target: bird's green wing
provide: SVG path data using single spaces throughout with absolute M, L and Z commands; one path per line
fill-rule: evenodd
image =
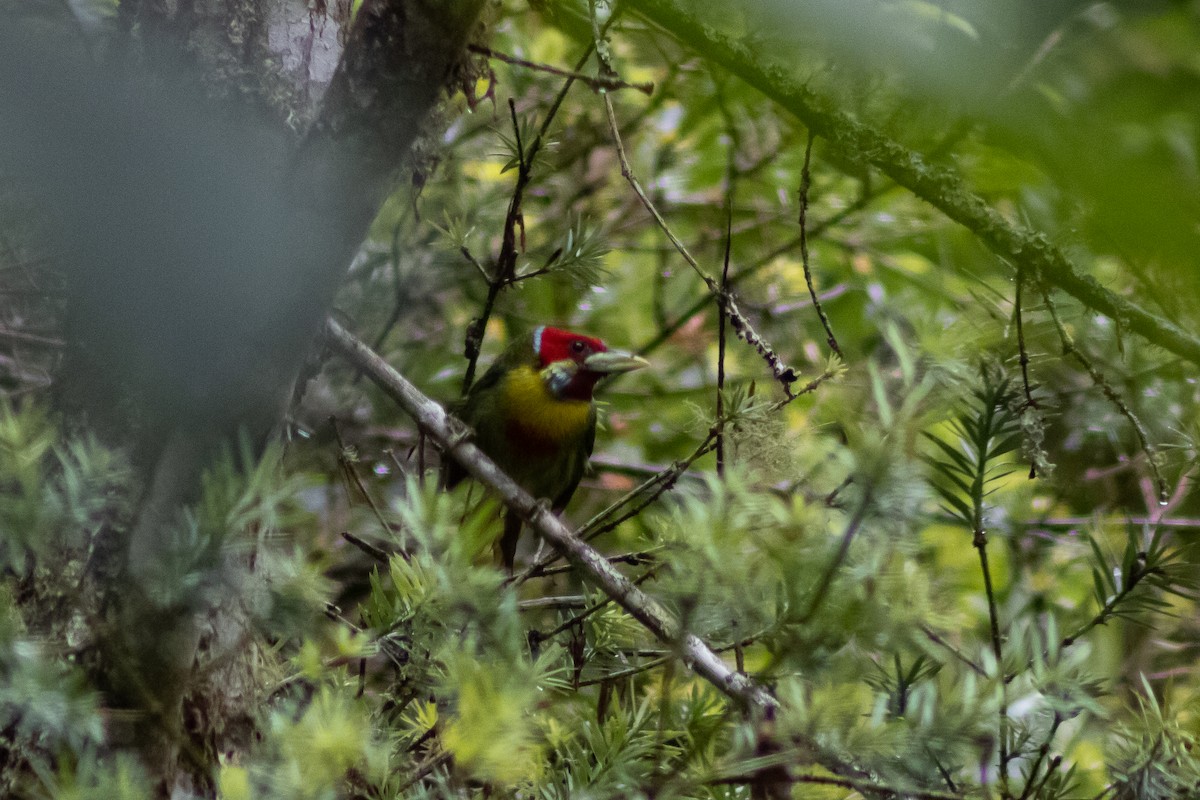
M 474 429 L 478 429 L 487 402 L 493 399 L 494 392 L 510 365 L 503 359 L 497 359 L 473 385 L 466 398 L 458 398 L 446 403 L 446 410 Z M 451 459 L 447 459 L 443 466 L 443 486 L 451 490 L 466 477 L 467 473 L 459 464 Z

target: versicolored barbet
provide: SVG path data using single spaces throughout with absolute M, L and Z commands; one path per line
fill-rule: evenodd
M 602 340 L 543 325 L 512 343 L 471 388 L 466 398 L 451 406 L 455 414 L 474 430 L 474 443 L 513 479 L 533 496 L 549 499 L 555 512 L 562 511 L 578 486 L 594 446 L 596 419 L 593 392 L 598 381 L 607 375 L 631 371 L 649 365 L 643 358 L 608 348 Z M 511 572 L 521 526 L 521 519 L 511 509 L 506 515 L 500 546 L 505 568 Z M 453 487 L 466 473 L 456 464 L 449 465 L 446 486 Z

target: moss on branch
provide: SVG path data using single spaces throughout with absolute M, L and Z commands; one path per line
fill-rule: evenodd
M 1094 278 L 1081 272 L 1046 235 L 1007 220 L 951 170 L 928 163 L 920 154 L 838 110 L 778 65 L 770 64 L 744 43 L 707 23 L 688 7 L 673 0 L 628 0 L 627 6 L 665 29 L 687 46 L 726 69 L 792 114 L 817 135 L 828 140 L 845 158 L 874 167 L 972 232 L 989 250 L 1014 267 L 1021 265 L 1092 309 L 1118 321 L 1123 329 L 1135 332 L 1160 347 L 1200 366 L 1200 339 L 1174 323 L 1101 286 Z

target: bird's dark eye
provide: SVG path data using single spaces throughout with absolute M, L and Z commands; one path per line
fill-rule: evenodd
M 579 340 L 576 340 L 571 343 L 571 348 L 572 352 L 577 353 L 582 353 L 585 348 L 585 343 Z

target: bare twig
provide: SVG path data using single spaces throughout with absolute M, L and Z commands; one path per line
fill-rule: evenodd
M 722 304 L 719 300 L 717 305 L 718 317 L 718 346 L 716 414 L 718 420 L 724 419 L 724 399 L 726 356 L 726 324 L 727 318 Z M 721 275 L 720 296 L 728 295 L 729 268 L 732 242 L 732 215 L 733 195 L 731 183 L 728 198 L 728 210 L 726 244 L 723 266 Z M 716 431 L 716 469 L 718 477 L 724 477 L 725 459 L 725 447 L 724 424 L 719 424 Z
M 350 455 L 352 451 L 347 446 L 341 434 L 336 418 L 330 416 L 330 422 L 339 446 L 338 461 L 343 471 L 344 476 L 355 486 L 366 501 L 386 534 L 391 534 L 394 529 L 386 520 L 381 511 L 358 474 Z
M 937 644 L 948 651 L 954 657 L 978 675 L 984 678 L 990 677 L 983 666 L 969 658 L 932 628 L 924 624 L 920 625 L 921 630 L 929 640 Z
M 1200 529 L 1200 518 L 1164 518 L 1160 519 L 1153 516 L 1130 516 L 1121 518 L 1121 524 L 1137 526 L 1153 526 L 1186 530 L 1195 530 Z M 1103 521 L 1101 517 L 1049 517 L 1036 520 L 1024 524 L 1026 528 L 1042 526 L 1050 528 L 1070 528 L 1091 526 Z
M 51 348 L 60 348 L 65 346 L 66 342 L 58 338 L 43 336 L 5 328 L 0 328 L 0 340 L 5 340 L 14 342 Z
M 674 233 L 645 191 L 632 169 L 626 154 L 610 96 L 606 94 L 604 98 L 605 109 L 621 169 L 621 173 L 643 205 L 674 247 L 705 284 L 711 294 L 718 299 L 736 335 L 756 350 L 770 368 L 774 376 L 788 395 L 792 396 L 791 385 L 799 379 L 797 371 L 787 365 L 771 346 L 755 329 L 748 319 L 739 309 L 731 294 L 722 291 L 720 284 L 703 270 L 695 258 Z M 601 56 L 602 68 L 611 70 L 611 66 Z M 596 48 L 598 53 L 605 51 L 597 41 Z
M 799 209 L 800 247 L 802 264 L 808 290 L 814 307 L 825 330 L 829 346 L 840 359 L 844 357 L 833 332 L 829 320 L 820 302 L 814 286 L 810 264 L 807 235 L 807 215 L 811 182 L 810 162 L 815 133 L 810 129 L 808 133 L 799 191 Z
M 1048 755 L 1055 736 L 1063 721 L 1062 716 L 1055 711 L 1049 729 L 1042 744 L 1039 748 L 1036 756 L 1028 771 L 1029 780 L 1017 800 L 1028 800 L 1036 795 L 1036 794 L 1053 773 L 1057 766 L 1053 758 L 1049 764 L 1044 775 L 1038 781 L 1037 777 L 1043 763 Z
M 522 611 L 551 609 L 556 610 L 563 610 L 584 609 L 588 607 L 587 597 L 583 595 L 569 595 L 571 596 L 539 597 L 526 599 L 518 601 L 518 608 Z M 536 634 L 537 630 L 530 633 Z
M 591 540 L 611 531 L 655 502 L 666 492 L 672 488 L 680 475 L 687 471 L 696 460 L 710 452 L 715 446 L 716 433 L 719 423 L 687 458 L 676 462 L 669 468 L 651 478 L 609 507 L 598 514 L 580 528 L 579 535 L 586 540 Z M 620 508 L 651 488 L 654 489 L 639 502 L 618 516 L 610 518 Z
M 733 228 L 733 217 L 738 173 L 737 156 L 741 143 L 736 123 L 726 103 L 722 82 L 717 81 L 717 100 L 724 122 L 729 143 L 727 148 L 725 186 L 727 220 L 724 255 L 720 283 L 720 296 L 729 295 L 729 272 L 732 248 Z M 718 300 L 716 309 L 718 318 L 718 340 L 716 416 L 719 421 L 724 418 L 724 398 L 727 340 L 726 336 L 727 318 L 722 303 Z M 724 425 L 720 425 L 716 432 L 716 470 L 718 477 L 723 478 L 725 473 L 725 434 Z
M 1061 342 L 1063 355 L 1072 357 L 1084 368 L 1094 383 L 1132 427 L 1138 440 L 1140 448 L 1145 455 L 1157 488 L 1159 503 L 1167 503 L 1169 499 L 1168 485 L 1159 468 L 1157 453 L 1142 422 L 1102 373 L 1095 367 L 1090 358 L 1079 349 L 1061 321 L 1057 311 L 1057 307 L 1049 289 L 1043 285 L 1042 295 Z
M 485 331 L 496 302 L 502 290 L 516 280 L 517 249 L 516 228 L 524 225 L 521 208 L 525 191 L 531 179 L 532 166 L 559 109 L 576 78 L 573 74 L 568 76 L 542 122 L 537 134 L 526 152 L 520 137 L 520 128 L 513 101 L 509 100 L 510 111 L 512 115 L 519 162 L 517 180 L 505 219 L 501 249 L 496 261 L 496 267 L 489 279 L 488 291 L 481 314 L 468 325 L 463 352 L 468 360 L 461 391 L 465 397 L 473 383 Z M 578 62 L 575 72 L 583 67 L 591 53 L 590 45 Z M 464 249 L 464 255 L 486 274 L 480 264 Z
M 606 557 L 610 564 L 624 564 L 635 566 L 650 562 L 653 556 L 664 548 L 660 546 L 647 550 L 616 555 Z M 528 577 L 546 577 L 569 572 L 574 568 L 568 565 L 563 566 L 551 567 L 548 566 L 539 570 L 536 575 L 531 575 Z
M 653 475 L 584 524 L 576 533 L 579 538 L 589 541 L 614 529 L 652 504 L 675 484 L 676 480 L 698 459 L 712 450 L 715 436 L 714 429 L 688 457 Z M 554 554 L 538 562 L 513 580 L 518 584 L 547 573 L 545 569 L 559 559 L 560 555 Z M 641 501 L 615 518 L 615 514 L 640 496 Z
M 447 750 L 433 755 L 428 758 L 414 770 L 413 774 L 398 788 L 396 796 L 401 796 L 410 788 L 414 786 L 437 769 L 449 763 L 453 754 Z
M 791 783 L 832 786 L 850 790 L 858 794 L 894 798 L 910 798 L 914 800 L 966 800 L 966 796 L 961 794 L 877 784 L 866 780 L 859 780 L 826 775 L 808 774 L 792 774 L 782 773 L 779 777 Z M 710 785 L 751 784 L 757 781 L 761 773 L 771 767 L 764 767 L 749 773 L 738 775 L 723 776 L 705 781 Z M 796 760 L 796 755 L 792 753 L 779 754 L 781 759 L 787 758 L 783 766 Z M 772 780 L 776 779 L 773 773 Z
M 345 540 L 369 556 L 378 561 L 385 564 L 389 561 L 390 557 L 389 553 L 373 544 L 347 531 L 343 531 L 340 535 Z
M 871 493 L 868 488 L 864 493 L 859 506 L 849 521 L 843 534 L 838 550 L 833 559 L 826 568 L 813 594 L 812 599 L 807 610 L 799 619 L 799 623 L 803 624 L 811 620 L 822 605 L 832 584 L 837 572 L 843 564 L 849 552 L 852 541 L 865 519 L 871 503 Z
M 506 63 L 573 79 L 585 84 L 594 92 L 598 92 L 625 89 L 634 89 L 648 96 L 652 94 L 654 89 L 654 82 L 631 83 L 608 76 L 593 76 L 577 71 L 566 70 L 546 64 L 531 61 L 496 51 L 483 45 L 469 44 L 468 50 Z
M 1018 342 L 1019 358 L 1023 388 L 1026 399 L 1025 409 L 1035 409 L 1039 406 L 1033 395 L 1029 375 L 1029 357 L 1024 334 L 1022 300 L 1022 296 L 1025 277 L 1023 263 L 1018 263 L 1015 284 L 1014 307 L 1015 324 Z M 1037 459 L 1035 455 L 1031 460 L 1028 477 L 1034 480 L 1037 476 Z
M 814 225 L 808 233 L 809 238 L 816 238 L 865 208 L 874 200 L 899 188 L 895 183 L 889 183 L 881 187 L 865 189 L 854 202 L 830 217 Z M 690 319 L 703 310 L 709 301 L 711 294 L 707 292 L 696 299 L 653 337 L 636 350 L 642 356 L 648 355 L 661 346 Z M 774 262 L 778 257 L 787 253 L 799 246 L 799 236 L 797 235 L 758 258 L 752 263 L 730 277 L 729 286 L 733 287 L 749 279 Z
M 977 522 L 973 543 L 978 552 L 984 584 L 989 617 L 992 651 L 1002 678 L 1004 673 L 1002 645 L 997 603 L 988 559 L 986 533 L 980 523 L 981 516 L 977 511 L 976 518 Z M 999 755 L 998 759 L 1000 791 L 1002 797 L 1010 797 L 1008 772 L 1009 756 L 1008 740 L 1009 724 L 1007 702 L 1007 682 L 1000 681 L 1001 699 L 998 712 L 999 718 Z
M 672 659 L 674 655 L 667 655 L 655 658 L 642 664 L 600 677 L 579 681 L 576 687 L 580 688 L 620 680 L 640 674 L 663 665 Z
M 1014 314 L 1019 350 L 1019 360 L 1022 376 L 1022 381 L 1027 407 L 1035 408 L 1039 405 L 1032 394 L 1028 368 L 1030 360 L 1028 354 L 1024 334 L 1022 306 L 1022 296 L 1025 277 L 1023 264 L 1018 264 L 1015 285 L 1014 308 Z M 1031 474 L 1031 478 L 1036 476 Z
M 531 639 L 539 643 L 547 640 L 581 623 L 591 616 L 609 605 L 613 600 L 612 596 L 607 596 L 603 599 L 595 602 L 590 605 L 584 605 L 582 611 L 564 621 L 550 631 L 543 633 L 535 630 L 530 632 Z M 637 587 L 656 574 L 661 568 L 661 563 L 652 566 L 631 582 Z

